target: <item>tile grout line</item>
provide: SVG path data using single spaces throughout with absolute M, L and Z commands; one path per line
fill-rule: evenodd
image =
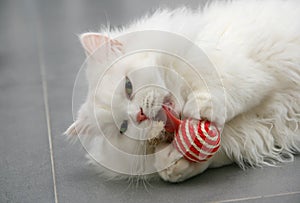
M 54 197 L 55 203 L 58 203 L 57 189 L 56 180 L 55 166 L 54 161 L 53 150 L 52 137 L 51 126 L 49 109 L 48 98 L 47 84 L 45 76 L 45 66 L 41 64 L 40 67 L 42 82 L 43 92 L 44 104 L 46 117 L 47 129 L 48 138 L 50 157 L 51 165 L 52 177 L 53 183 Z
M 46 71 L 44 59 L 44 55 L 42 49 L 42 39 L 39 21 L 38 20 L 38 13 L 36 9 L 35 8 L 36 26 L 37 44 L 37 48 L 40 71 L 42 83 L 43 99 L 44 103 L 45 119 L 46 117 L 47 132 L 49 148 L 51 166 L 52 180 L 53 184 L 54 202 L 54 203 L 58 203 L 57 187 L 56 183 L 56 179 L 55 164 L 54 162 L 52 137 L 51 126 L 50 116 L 48 98 L 48 90 L 46 78 Z
M 243 201 L 259 199 L 266 198 L 278 197 L 291 195 L 300 194 L 300 191 L 296 191 L 294 192 L 290 192 L 274 194 L 264 195 L 253 196 L 241 198 L 231 199 L 223 200 L 213 201 L 210 203 L 223 203 L 232 202 Z

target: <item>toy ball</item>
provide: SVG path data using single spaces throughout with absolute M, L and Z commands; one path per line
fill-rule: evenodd
M 220 133 L 218 129 L 214 123 L 207 120 L 203 120 L 187 119 L 181 120 L 175 117 L 172 113 L 167 107 L 163 107 L 168 119 L 166 123 L 165 130 L 168 132 L 174 132 L 174 137 L 173 144 L 176 149 L 188 160 L 194 162 L 200 162 L 205 161 L 214 155 L 218 150 L 220 146 Z

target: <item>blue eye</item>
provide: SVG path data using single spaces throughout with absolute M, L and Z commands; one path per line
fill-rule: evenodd
M 126 76 L 125 83 L 125 91 L 128 98 L 132 98 L 131 97 L 133 91 L 133 87 L 131 82 L 129 78 Z
M 120 128 L 120 132 L 121 134 L 125 133 L 128 127 L 128 120 L 124 120 L 121 125 Z

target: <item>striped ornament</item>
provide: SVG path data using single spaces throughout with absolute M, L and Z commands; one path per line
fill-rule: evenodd
M 194 162 L 201 162 L 206 160 L 213 156 L 218 150 L 220 146 L 220 133 L 216 126 L 211 122 L 207 120 L 201 120 L 185 119 L 187 120 L 182 120 L 178 128 L 174 133 L 174 137 L 173 144 L 178 151 L 188 160 Z

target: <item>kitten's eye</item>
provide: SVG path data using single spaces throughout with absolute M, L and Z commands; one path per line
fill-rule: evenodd
M 125 91 L 128 98 L 132 98 L 131 97 L 133 91 L 133 87 L 131 82 L 127 76 L 126 75 L 125 87 Z
M 124 120 L 121 125 L 120 130 L 120 132 L 121 134 L 125 133 L 128 127 L 128 120 Z

